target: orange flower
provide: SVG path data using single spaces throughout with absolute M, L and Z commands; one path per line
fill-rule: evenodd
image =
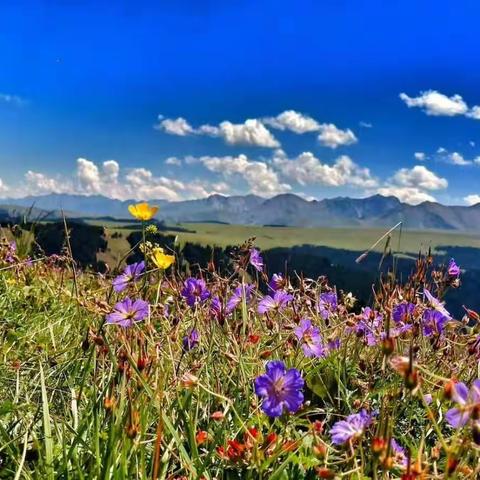
M 128 209 L 131 215 L 135 218 L 142 221 L 146 221 L 151 220 L 158 211 L 159 207 L 155 206 L 151 206 L 145 202 L 141 202 L 143 203 L 133 204 L 128 206 Z

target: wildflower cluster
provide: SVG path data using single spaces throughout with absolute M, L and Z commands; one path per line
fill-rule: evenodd
M 371 305 L 359 305 L 351 293 L 338 290 L 322 279 L 318 281 L 274 272 L 271 276 L 259 250 L 250 242 L 237 254 L 234 272 L 224 279 L 212 268 L 182 279 L 173 271 L 174 253 L 143 242 L 143 260 L 123 266 L 110 275 L 96 276 L 35 264 L 30 269 L 42 280 L 33 288 L 31 278 L 16 278 L 21 290 L 7 283 L 2 298 L 25 309 L 25 294 L 40 313 L 29 310 L 24 314 L 39 324 L 26 344 L 6 330 L 6 382 L 2 382 L 0 428 L 8 437 L 6 453 L 0 450 L 1 467 L 15 476 L 23 450 L 36 452 L 40 459 L 22 463 L 29 479 L 37 469 L 43 477 L 108 478 L 113 471 L 121 478 L 226 478 L 227 473 L 233 478 L 449 478 L 476 478 L 480 472 L 480 381 L 477 377 L 480 341 L 477 312 L 467 309 L 465 319 L 455 319 L 443 298 L 448 289 L 460 287 L 461 271 L 454 261 L 437 270 L 427 258 L 420 258 L 412 274 L 404 283 L 390 281 L 378 284 Z M 151 219 L 157 210 L 141 204 L 130 210 L 143 223 Z M 18 262 L 11 247 L 3 246 L 2 261 Z M 26 390 L 36 377 L 42 395 L 28 395 Z M 50 322 L 44 311 L 59 311 L 59 321 Z M 57 292 L 46 304 L 44 300 L 47 291 Z M 43 422 L 38 421 L 37 411 L 43 411 Z M 39 407 L 28 404 L 41 398 Z

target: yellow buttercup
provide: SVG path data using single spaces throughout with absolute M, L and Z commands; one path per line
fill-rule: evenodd
M 151 206 L 145 202 L 136 204 L 130 205 L 129 204 L 128 209 L 131 215 L 137 219 L 142 221 L 146 221 L 151 220 L 158 211 L 159 207 L 155 206 Z
M 160 269 L 164 270 L 170 267 L 175 261 L 175 256 L 171 255 L 165 254 L 163 248 L 155 248 L 152 253 L 152 260 L 155 265 Z

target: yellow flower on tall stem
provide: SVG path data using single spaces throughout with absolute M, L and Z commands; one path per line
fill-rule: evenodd
M 156 206 L 151 206 L 145 202 L 141 202 L 141 203 L 129 205 L 128 209 L 131 215 L 135 218 L 142 221 L 146 221 L 151 220 L 158 211 L 160 207 Z
M 152 255 L 152 260 L 155 265 L 161 270 L 165 270 L 171 266 L 175 261 L 175 256 L 171 255 L 165 254 L 162 248 L 157 247 L 153 250 Z

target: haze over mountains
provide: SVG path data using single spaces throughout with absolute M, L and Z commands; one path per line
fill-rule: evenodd
M 269 199 L 252 195 L 227 197 L 219 195 L 215 195 L 202 199 L 177 202 L 170 202 L 163 200 L 150 200 L 151 203 L 161 206 L 157 218 L 168 223 L 187 222 L 222 222 L 234 224 L 277 225 L 304 227 L 328 226 L 333 227 L 389 227 L 402 220 L 406 228 L 415 229 L 441 229 L 480 232 L 480 203 L 473 206 L 447 206 L 431 202 L 427 202 L 414 206 L 400 202 L 396 197 L 387 197 L 376 195 L 361 199 L 342 197 L 330 199 L 308 201 L 293 194 L 282 194 Z M 59 218 L 62 208 L 68 217 L 100 217 L 129 218 L 127 206 L 134 200 L 122 201 L 97 195 L 93 196 L 86 196 L 62 194 L 51 194 L 40 196 L 32 196 L 19 199 L 0 199 L 0 216 L 12 216 L 21 212 L 26 208 L 35 207 L 35 215 L 42 213 L 50 218 Z

